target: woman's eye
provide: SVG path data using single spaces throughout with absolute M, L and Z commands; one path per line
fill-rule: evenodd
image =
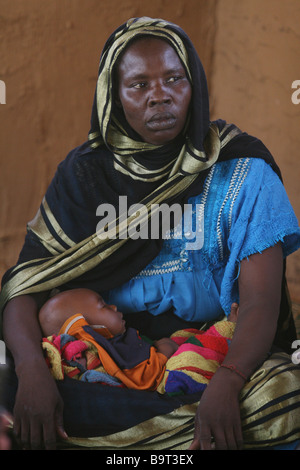
M 140 83 L 133 84 L 132 87 L 135 88 L 139 89 L 145 87 L 146 84 L 144 82 L 140 82 Z
M 173 77 L 168 78 L 167 82 L 169 83 L 173 83 L 179 80 L 181 77 L 177 76 L 173 76 Z

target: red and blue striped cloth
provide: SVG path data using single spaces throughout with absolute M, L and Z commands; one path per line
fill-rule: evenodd
M 235 323 L 225 320 L 216 323 L 206 331 L 194 329 L 186 329 L 175 332 L 171 337 L 179 346 L 175 354 L 167 361 L 165 374 L 161 383 L 158 389 L 159 393 L 166 393 L 170 395 L 187 394 L 203 391 L 220 365 L 221 365 L 227 353 L 229 345 L 231 341 L 235 327 Z

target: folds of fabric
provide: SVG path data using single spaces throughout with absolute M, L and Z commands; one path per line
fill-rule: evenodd
M 78 423 L 83 421 L 79 415 L 75 418 L 72 414 L 71 400 L 88 400 L 90 395 L 97 396 L 95 384 L 89 384 L 81 398 L 79 390 L 81 384 L 75 381 L 77 387 L 70 389 L 70 380 L 57 385 L 65 397 L 65 412 L 68 424 L 69 441 L 64 446 L 76 446 L 107 450 L 187 450 L 193 438 L 195 413 L 201 397 L 201 392 L 189 395 L 169 396 L 165 394 L 141 392 L 114 388 L 107 391 L 108 386 L 101 389 L 101 398 L 95 407 L 102 419 L 96 419 L 80 428 Z M 265 449 L 282 444 L 291 443 L 300 439 L 299 392 L 300 369 L 291 363 L 289 355 L 283 353 L 277 353 L 270 356 L 245 385 L 240 396 L 244 449 Z M 124 419 L 115 421 L 113 411 L 118 402 L 118 416 Z M 284 376 L 284 388 L 279 384 Z
M 226 320 L 215 323 L 206 331 L 202 331 L 194 329 L 188 329 L 176 332 L 170 337 L 180 346 L 173 356 L 166 362 L 166 370 L 162 381 L 158 389 L 159 393 L 178 394 L 185 394 L 201 392 L 205 389 L 214 374 L 222 363 L 227 353 L 235 328 L 235 324 Z
M 67 322 L 69 326 L 66 333 L 62 333 L 58 336 L 44 339 L 43 346 L 50 367 L 55 379 L 62 380 L 64 375 L 81 380 L 82 374 L 87 381 L 85 370 L 95 369 L 102 374 L 99 376 L 99 382 L 109 385 L 118 386 L 122 385 L 128 388 L 139 390 L 155 390 L 160 383 L 164 374 L 167 358 L 148 343 L 141 338 L 136 330 L 130 328 L 123 334 L 115 337 L 107 338 L 91 327 L 81 315 L 73 315 L 63 326 L 61 331 L 65 331 Z M 87 364 L 83 371 L 78 362 L 78 355 L 81 359 L 83 351 Z M 96 373 L 92 377 L 92 382 L 96 381 Z M 106 378 L 103 373 L 107 374 Z
M 39 258 L 16 266 L 10 273 L 9 282 L 4 284 L 1 297 L 2 303 L 2 309 L 6 301 L 18 295 L 46 291 L 58 286 L 66 284 L 71 280 L 91 270 L 107 259 L 129 242 L 125 235 L 130 225 L 135 219 L 135 215 L 127 217 L 117 225 L 117 239 L 113 232 L 110 236 L 110 226 L 106 230 L 104 239 L 99 233 L 93 231 L 91 235 L 76 244 L 62 228 L 51 209 L 46 195 L 34 220 L 28 224 L 28 231 L 34 235 L 36 240 L 49 252 L 49 256 L 45 258 Z M 161 187 L 139 203 L 147 208 L 147 213 L 138 219 L 141 226 L 148 223 L 148 219 L 153 213 L 153 208 L 166 201 L 174 200 L 174 196 L 184 193 L 198 175 L 185 176 L 177 174 L 174 177 L 165 182 Z M 219 135 L 214 134 L 214 138 L 219 139 Z M 56 201 L 51 201 L 54 207 Z M 84 222 L 78 220 L 78 225 Z M 57 185 L 56 180 L 52 185 Z M 134 240 L 130 240 L 132 245 Z M 97 228 L 95 223 L 94 230 Z
M 295 441 L 300 438 L 300 414 L 299 407 L 300 391 L 299 387 L 300 379 L 300 370 L 299 365 L 293 364 L 289 355 L 282 353 L 275 353 L 253 374 L 250 380 L 244 387 L 240 396 L 241 412 L 241 417 L 243 425 L 243 436 L 246 447 L 263 448 L 269 446 L 273 446 Z

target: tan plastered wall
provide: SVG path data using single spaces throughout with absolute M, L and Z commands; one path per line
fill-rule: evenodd
M 214 118 L 221 116 L 228 121 L 236 124 L 243 130 L 260 138 L 271 151 L 280 167 L 287 192 L 299 220 L 300 218 L 300 91 L 298 95 L 299 104 L 292 103 L 292 94 L 298 90 L 292 89 L 292 83 L 300 78 L 300 0 L 218 0 L 211 84 L 211 111 Z M 294 301 L 300 302 L 300 250 L 288 258 L 287 273 L 290 291 Z
M 191 37 L 201 57 L 207 73 L 211 98 L 212 118 L 221 117 L 260 137 L 271 150 L 281 167 L 287 191 L 299 218 L 299 183 L 300 105 L 291 103 L 292 82 L 300 78 L 299 62 L 300 40 L 300 1 L 296 0 L 154 0 L 147 2 L 131 0 L 0 0 L 0 80 L 6 84 L 5 104 L 0 100 L 0 276 L 15 263 L 23 242 L 26 224 L 34 215 L 58 164 L 73 147 L 82 143 L 87 136 L 100 52 L 107 37 L 115 28 L 130 17 L 141 16 L 161 17 L 181 25 Z M 299 275 L 300 271 L 300 254 L 290 256 L 288 268 L 288 278 L 292 297 L 300 301 Z

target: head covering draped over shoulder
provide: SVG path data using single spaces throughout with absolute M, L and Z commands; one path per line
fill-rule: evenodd
M 176 26 L 161 20 L 153 20 L 147 18 L 129 20 L 126 25 L 119 28 L 108 40 L 102 53 L 91 121 L 91 130 L 89 134 L 93 147 L 99 145 L 103 142 L 114 153 L 115 167 L 122 171 L 130 171 L 132 162 L 140 158 L 142 163 L 145 155 L 162 167 L 161 156 L 164 155 L 164 159 L 167 164 L 159 175 L 154 172 L 153 176 L 158 180 L 167 175 L 172 176 L 179 172 L 187 174 L 198 173 L 206 167 L 211 166 L 218 157 L 219 147 L 209 151 L 204 149 L 204 140 L 210 128 L 208 92 L 205 74 L 202 65 L 196 52 L 185 33 Z M 193 103 L 191 109 L 191 114 L 188 124 L 186 134 L 179 142 L 173 143 L 162 148 L 139 140 L 139 138 L 127 123 L 125 118 L 114 105 L 114 88 L 113 83 L 115 66 L 126 49 L 132 41 L 145 36 L 166 40 L 175 50 L 185 68 L 186 74 L 193 87 Z M 138 177 L 149 180 L 150 168 L 144 167 L 142 172 L 138 175 L 131 173 L 133 178 Z M 216 146 L 220 141 L 216 139 Z
M 205 74 L 196 50 L 188 37 L 178 26 L 160 19 L 136 18 L 119 27 L 109 38 L 104 47 L 100 61 L 98 78 L 92 111 L 91 126 L 87 142 L 72 151 L 59 166 L 36 216 L 29 224 L 25 243 L 18 262 L 4 277 L 1 297 L 2 307 L 10 299 L 18 295 L 46 291 L 59 286 L 76 287 L 88 287 L 99 292 L 113 288 L 127 281 L 140 272 L 160 251 L 163 239 L 133 239 L 125 235 L 127 228 L 135 216 L 128 216 L 128 212 L 121 213 L 120 196 L 126 196 L 128 205 L 141 203 L 148 209 L 140 220 L 140 225 L 149 224 L 150 210 L 154 204 L 185 204 L 189 197 L 200 193 L 209 168 L 217 161 L 241 157 L 262 157 L 279 173 L 278 169 L 271 155 L 261 141 L 242 132 L 235 125 L 229 125 L 223 120 L 211 122 L 209 116 L 209 101 Z M 183 133 L 168 145 L 156 146 L 142 141 L 129 126 L 124 116 L 115 105 L 114 71 L 122 53 L 132 41 L 146 35 L 168 41 L 177 53 L 185 69 L 192 86 L 192 97 L 188 119 Z M 116 209 L 115 216 L 108 227 L 115 230 L 116 236 L 103 239 L 97 234 L 98 208 L 106 204 Z

